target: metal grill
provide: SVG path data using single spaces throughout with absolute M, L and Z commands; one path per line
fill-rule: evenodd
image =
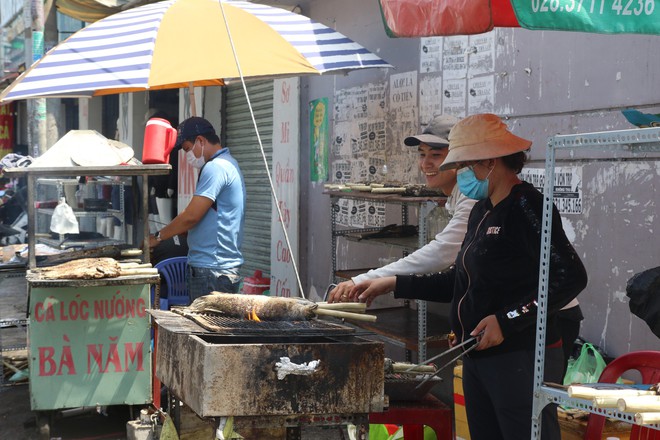
M 297 321 L 255 321 L 213 313 L 203 313 L 191 312 L 183 308 L 171 308 L 172 311 L 193 321 L 203 328 L 212 332 L 227 335 L 240 335 L 313 336 L 347 335 L 356 332 L 353 328 L 316 319 Z

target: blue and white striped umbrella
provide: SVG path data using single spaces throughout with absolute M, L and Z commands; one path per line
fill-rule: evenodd
M 41 97 L 85 97 L 126 92 L 195 86 L 222 85 L 224 80 L 261 77 L 280 77 L 343 72 L 362 68 L 391 67 L 388 63 L 342 34 L 309 18 L 283 9 L 242 1 L 220 0 L 167 0 L 120 12 L 89 25 L 52 49 L 0 94 L 0 102 Z

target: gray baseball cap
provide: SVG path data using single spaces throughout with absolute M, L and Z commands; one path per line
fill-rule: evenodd
M 428 145 L 432 148 L 443 148 L 448 147 L 449 143 L 448 137 L 451 129 L 459 120 L 459 119 L 451 115 L 438 115 L 424 128 L 421 135 L 411 136 L 404 139 L 404 144 L 408 146 L 417 146 L 422 143 Z

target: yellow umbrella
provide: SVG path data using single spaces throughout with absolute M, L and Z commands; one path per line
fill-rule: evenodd
M 224 80 L 238 78 L 281 77 L 312 74 L 332 73 L 372 67 L 392 67 L 383 60 L 339 32 L 301 15 L 282 9 L 248 2 L 224 0 L 166 0 L 121 12 L 91 24 L 56 46 L 24 73 L 0 95 L 0 102 L 39 97 L 85 97 L 117 93 L 193 86 L 222 85 Z

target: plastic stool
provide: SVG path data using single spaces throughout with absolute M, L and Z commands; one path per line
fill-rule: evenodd
M 441 401 L 429 394 L 419 401 L 410 402 L 398 401 L 390 402 L 390 407 L 385 411 L 381 413 L 369 413 L 369 423 L 376 424 L 392 424 L 403 425 L 404 435 L 404 440 L 423 440 L 424 436 L 423 429 L 425 424 L 434 430 L 438 440 L 453 440 L 452 414 L 452 410 Z

